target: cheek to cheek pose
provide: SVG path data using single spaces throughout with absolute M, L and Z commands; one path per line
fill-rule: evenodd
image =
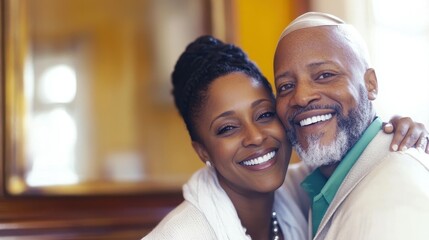
M 242 50 L 232 44 L 225 44 L 211 36 L 204 36 L 197 39 L 189 45 L 179 59 L 172 75 L 175 104 L 184 121 L 189 133 L 192 145 L 201 161 L 207 166 L 197 171 L 183 187 L 184 202 L 168 214 L 144 239 L 173 239 L 177 240 L 200 239 L 255 239 L 259 240 L 284 239 L 307 240 L 307 226 L 308 198 L 299 185 L 303 178 L 309 174 L 310 168 L 301 163 L 288 166 L 292 147 L 286 137 L 286 132 L 277 115 L 274 94 L 267 80 L 247 57 Z M 425 129 L 405 117 L 394 120 L 392 127 L 419 135 Z M 406 139 L 408 135 L 397 137 L 398 143 Z M 286 169 L 288 173 L 285 181 Z

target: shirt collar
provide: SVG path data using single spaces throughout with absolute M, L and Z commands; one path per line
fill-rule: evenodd
M 313 234 L 315 234 L 315 230 L 317 230 L 319 224 L 329 205 L 334 198 L 337 191 L 348 173 L 367 146 L 381 129 L 382 123 L 380 119 L 376 118 L 364 132 L 356 144 L 352 147 L 341 161 L 331 176 L 327 178 L 322 174 L 319 168 L 314 171 L 307 177 L 304 180 L 301 184 L 302 188 L 306 191 L 312 200 L 313 228 Z

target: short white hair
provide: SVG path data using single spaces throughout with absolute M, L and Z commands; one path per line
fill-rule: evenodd
M 298 17 L 289 24 L 283 31 L 280 36 L 279 41 L 284 37 L 290 33 L 297 30 L 305 28 L 321 26 L 335 26 L 339 25 L 346 24 L 344 21 L 337 17 L 330 14 L 318 12 L 307 12 Z
M 293 32 L 300 29 L 315 27 L 328 26 L 338 26 L 342 33 L 350 43 L 354 45 L 356 54 L 361 56 L 365 66 L 369 67 L 370 60 L 369 55 L 368 48 L 363 38 L 360 34 L 355 27 L 347 23 L 341 19 L 333 15 L 325 13 L 319 12 L 308 12 L 301 15 L 291 22 L 282 32 L 278 40 L 277 47 L 280 42 L 284 37 Z

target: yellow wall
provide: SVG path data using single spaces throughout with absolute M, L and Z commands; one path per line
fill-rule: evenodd
M 272 62 L 277 41 L 283 29 L 292 19 L 292 15 L 293 1 L 289 0 L 272 0 L 268 1 L 244 0 L 236 0 L 236 17 L 236 25 L 237 31 L 236 36 L 237 40 L 236 42 L 244 51 L 248 53 L 249 57 L 258 64 L 262 71 L 271 82 L 273 79 L 273 73 Z
M 283 30 L 297 14 L 295 11 L 301 7 L 296 6 L 296 1 L 290 0 L 272 0 L 268 1 L 244 0 L 236 0 L 235 5 L 236 12 L 235 13 L 237 33 L 235 33 L 236 39 L 236 44 L 242 48 L 248 55 L 260 68 L 262 72 L 272 84 L 274 79 L 273 74 L 273 58 L 278 38 Z M 298 157 L 294 151 L 292 157 L 292 162 L 298 161 Z

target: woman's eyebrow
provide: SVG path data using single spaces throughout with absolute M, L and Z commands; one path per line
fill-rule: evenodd
M 212 127 L 212 126 L 217 119 L 224 117 L 230 116 L 234 114 L 234 111 L 228 111 L 221 113 L 221 114 L 214 118 L 210 124 L 209 129 L 213 128 Z

